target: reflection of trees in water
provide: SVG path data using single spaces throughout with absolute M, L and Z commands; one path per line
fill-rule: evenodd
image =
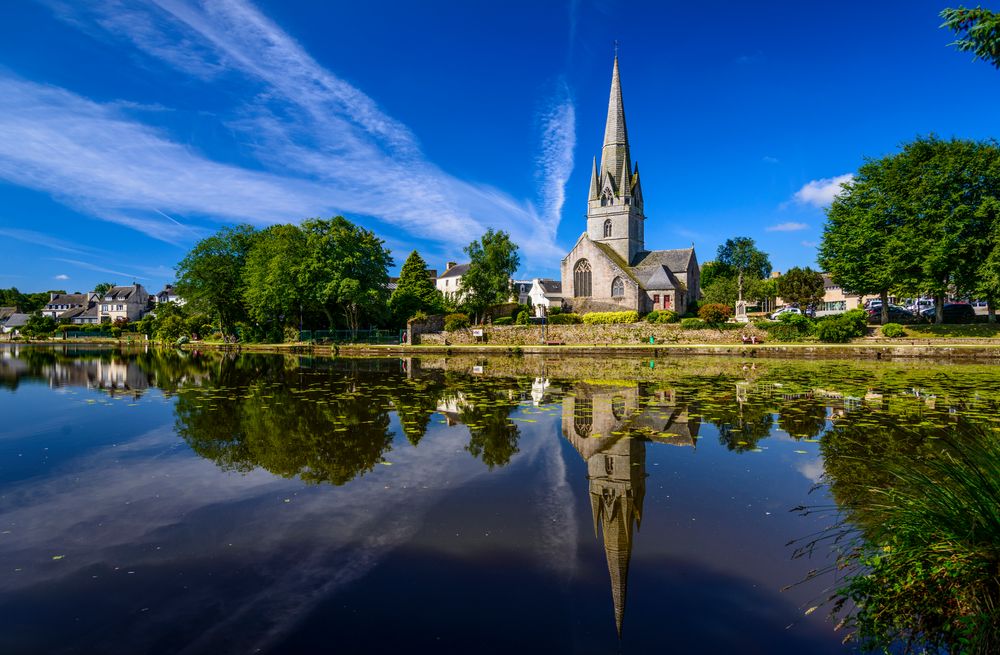
M 517 452 L 520 433 L 518 426 L 510 421 L 510 416 L 520 405 L 520 390 L 514 385 L 512 380 L 501 382 L 493 381 L 489 383 L 474 381 L 462 390 L 468 401 L 459 406 L 458 419 L 468 427 L 471 436 L 466 450 L 475 457 L 480 459 L 490 468 L 506 466 Z
M 835 542 L 838 555 L 835 566 L 843 578 L 831 605 L 864 648 L 897 652 L 1000 653 L 1000 441 L 989 421 L 940 410 L 928 411 L 925 401 L 896 399 L 891 410 L 858 411 L 839 416 L 822 440 L 826 477 L 844 522 L 821 535 L 821 543 Z M 848 597 L 857 609 L 849 610 Z
M 763 402 L 737 402 L 735 396 L 729 396 L 727 402 L 706 412 L 706 419 L 716 426 L 719 432 L 719 442 L 730 450 L 738 452 L 744 452 L 758 447 L 758 442 L 770 436 L 774 422 L 771 407 Z
M 795 438 L 814 438 L 821 434 L 826 427 L 827 417 L 827 406 L 821 401 L 808 396 L 801 398 L 784 401 L 779 404 L 779 427 Z

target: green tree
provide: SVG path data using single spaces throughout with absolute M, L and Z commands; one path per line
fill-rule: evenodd
M 403 323 L 420 311 L 428 313 L 441 313 L 444 309 L 443 296 L 436 288 L 434 280 L 430 275 L 425 262 L 418 252 L 414 249 L 408 257 L 402 267 L 396 289 L 392 292 L 389 302 L 389 307 L 392 314 L 397 323 Z
M 960 51 L 973 53 L 974 57 L 990 63 L 995 67 L 1000 68 L 1000 14 L 978 7 L 974 9 L 968 9 L 961 6 L 957 8 L 945 8 L 940 15 L 945 21 L 941 26 L 952 30 L 960 37 L 951 44 L 957 47 Z
M 260 232 L 247 256 L 243 274 L 243 297 L 249 317 L 266 329 L 270 338 L 279 338 L 273 333 L 280 332 L 286 325 L 298 324 L 307 294 L 305 281 L 300 271 L 308 252 L 306 234 L 296 225 L 284 224 L 271 226 Z
M 36 311 L 30 315 L 22 331 L 25 335 L 34 337 L 51 334 L 56 329 L 57 325 L 56 320 L 48 316 L 43 316 L 40 312 Z
M 94 288 L 94 292 L 99 296 L 103 296 L 107 291 L 117 285 L 113 282 L 104 282 L 96 284 Z
M 848 182 L 827 210 L 827 220 L 818 253 L 818 263 L 845 292 L 858 295 L 879 295 L 882 300 L 882 323 L 888 322 L 888 293 L 899 281 L 900 262 L 914 261 L 907 244 L 900 242 L 899 228 L 905 220 L 898 196 L 903 193 L 890 156 L 879 160 L 869 159 L 861 166 L 852 181 Z
M 342 216 L 329 219 L 311 219 L 303 222 L 302 229 L 306 236 L 307 253 L 301 265 L 300 279 L 303 283 L 308 303 L 326 315 L 332 329 L 334 312 L 341 311 L 351 331 L 357 331 L 363 318 L 376 319 L 386 312 L 388 296 L 388 269 L 393 263 L 390 251 L 384 247 L 384 242 L 372 232 L 353 224 Z
M 756 248 L 754 240 L 748 237 L 737 237 L 728 240 L 718 248 L 716 261 L 721 264 L 730 268 L 736 272 L 738 300 L 743 300 L 746 279 L 756 280 L 766 278 L 770 275 L 772 268 L 767 254 Z
M 226 336 L 231 335 L 237 322 L 245 320 L 246 311 L 243 299 L 243 271 L 247 257 L 257 233 L 251 225 L 240 225 L 224 228 L 215 234 L 199 241 L 177 266 L 177 291 L 193 308 L 218 317 L 220 330 Z
M 814 271 L 809 267 L 802 268 L 798 267 L 792 267 L 777 280 L 777 293 L 786 302 L 804 306 L 817 305 L 822 302 L 825 294 L 823 277 L 821 273 Z
M 512 242 L 507 232 L 488 229 L 481 239 L 472 242 L 463 250 L 470 258 L 469 268 L 462 278 L 463 303 L 475 316 L 477 324 L 482 318 L 482 314 L 488 307 L 509 301 L 511 294 L 511 280 L 520 262 L 517 245 Z

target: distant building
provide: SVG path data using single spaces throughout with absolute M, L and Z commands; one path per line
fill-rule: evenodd
M 562 283 L 557 280 L 536 278 L 532 280 L 532 284 L 528 294 L 530 303 L 536 310 L 536 315 L 543 315 L 547 314 L 549 310 L 555 307 L 561 308 L 563 302 Z
M 135 283 L 132 285 L 111 287 L 98 299 L 98 314 L 100 322 L 111 322 L 123 318 L 131 322 L 139 319 L 146 313 L 151 297 L 141 284 Z
M 160 292 L 151 297 L 152 302 L 159 304 L 162 303 L 171 302 L 183 306 L 187 302 L 177 294 L 173 286 L 168 283 Z
M 46 305 L 41 309 L 41 315 L 59 320 L 67 312 L 81 308 L 86 309 L 94 304 L 97 298 L 97 294 L 92 292 L 71 294 L 50 292 L 50 299 Z
M 459 264 L 455 262 L 448 262 L 444 272 L 435 281 L 437 289 L 448 299 L 455 302 L 461 301 L 462 297 L 462 292 L 461 288 L 462 276 L 468 271 L 470 264 Z
M 12 332 L 19 333 L 20 329 L 26 325 L 30 315 L 22 313 L 13 313 L 6 318 L 0 325 L 0 330 L 4 333 L 8 333 Z
M 620 81 L 617 56 L 614 63 L 608 111 L 600 164 L 594 159 L 588 198 L 587 229 L 562 261 L 561 268 L 562 290 L 574 312 L 634 310 L 643 313 L 657 309 L 670 309 L 682 314 L 700 295 L 700 272 L 694 248 L 647 251 L 644 239 L 643 197 L 638 165 L 632 166 Z
M 530 292 L 532 285 L 532 281 L 518 280 L 512 281 L 512 300 L 520 304 L 525 305 L 531 304 Z

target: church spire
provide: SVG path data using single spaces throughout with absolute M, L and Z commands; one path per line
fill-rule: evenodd
M 596 156 L 593 161 L 590 189 L 589 196 L 589 200 L 598 200 L 600 192 L 600 184 L 598 178 Z
M 621 89 L 618 59 L 616 54 L 614 61 L 612 80 L 602 155 L 602 179 L 606 173 L 616 178 L 624 168 L 631 168 L 628 139 Z

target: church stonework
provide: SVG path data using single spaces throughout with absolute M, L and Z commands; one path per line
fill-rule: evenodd
M 694 248 L 650 251 L 645 249 L 643 201 L 638 164 L 632 164 L 622 98 L 618 61 L 615 57 L 606 126 L 600 164 L 594 158 L 588 200 L 587 229 L 561 263 L 562 288 L 566 303 L 573 312 L 584 313 L 598 311 L 634 311 L 646 313 L 655 309 L 669 309 L 683 314 L 700 293 L 700 274 Z

